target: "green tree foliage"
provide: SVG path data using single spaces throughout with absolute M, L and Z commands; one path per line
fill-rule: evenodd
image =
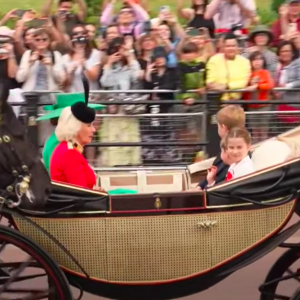
M 96 22 L 95 21 L 95 17 L 98 21 L 99 18 L 103 1 L 104 0 L 85 0 L 88 8 L 88 21 L 92 23 Z
M 281 4 L 285 3 L 285 0 L 272 0 L 271 8 L 273 12 L 278 13 L 278 9 Z
M 277 18 L 277 13 L 273 12 L 275 11 L 264 9 L 259 9 L 258 12 L 260 19 L 260 23 L 269 26 L 273 24 L 273 23 Z

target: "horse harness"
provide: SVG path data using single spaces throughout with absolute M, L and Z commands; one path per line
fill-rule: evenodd
M 18 207 L 21 203 L 21 199 L 24 194 L 26 194 L 29 189 L 30 179 L 31 181 L 31 175 L 29 171 L 29 168 L 23 161 L 17 153 L 11 142 L 11 137 L 8 135 L 4 135 L 0 137 L 0 155 L 3 156 L 3 161 L 2 163 L 0 159 L 0 163 L 7 172 L 12 174 L 15 179 L 14 182 L 6 187 L 5 190 L 0 190 L 0 209 L 5 204 L 10 208 Z M 16 202 L 7 198 L 14 193 L 14 191 L 19 200 Z M 8 169 L 4 162 L 5 160 L 8 164 L 12 168 Z M 12 159 L 11 154 L 13 154 L 14 159 Z

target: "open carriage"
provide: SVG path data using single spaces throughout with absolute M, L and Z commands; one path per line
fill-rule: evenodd
M 165 171 L 147 171 L 102 173 L 100 177 L 101 185 L 107 189 L 114 187 L 138 188 L 139 194 L 110 196 L 101 193 L 50 181 L 40 161 L 25 151 L 19 152 L 19 148 L 30 150 L 23 135 L 12 132 L 3 126 L 1 131 L 0 150 L 1 216 L 8 220 L 8 226 L 0 225 L 0 299 L 30 299 L 73 300 L 69 284 L 88 292 L 112 299 L 144 300 L 171 299 L 181 297 L 202 291 L 216 284 L 237 270 L 253 262 L 282 244 L 300 228 L 300 221 L 287 228 L 285 226 L 294 213 L 299 214 L 298 193 L 300 189 L 300 158 L 287 159 L 290 146 L 281 145 L 280 153 L 274 161 L 262 144 L 254 146 L 252 158 L 259 170 L 252 174 L 213 187 L 203 192 L 190 192 L 190 188 L 204 176 L 211 160 L 196 166 Z M 262 287 L 262 300 L 279 299 L 275 296 L 277 284 L 289 263 L 281 262 L 280 273 L 276 263 Z M 8 251 L 22 250 L 25 255 L 21 262 L 10 263 L 1 253 L 11 245 Z M 47 276 L 47 287 L 38 286 L 28 287 L 26 281 L 42 276 L 37 269 Z M 300 127 L 284 134 L 290 137 L 299 137 Z M 280 299 L 299 299 L 300 292 L 296 291 L 294 296 Z M 286 245 L 294 252 L 297 245 Z

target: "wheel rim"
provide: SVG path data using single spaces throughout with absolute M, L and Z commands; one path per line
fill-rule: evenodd
M 260 288 L 262 292 L 260 300 L 288 300 L 292 299 L 294 291 L 300 286 L 300 249 L 292 248 L 285 252 L 276 262 L 271 269 L 264 283 Z M 291 292 L 287 293 L 288 292 L 283 293 L 282 289 L 283 286 L 285 286 L 285 290 L 289 290 Z M 287 289 L 287 284 L 289 286 Z
M 0 233 L 0 300 L 36 300 L 45 299 L 52 300 L 65 299 L 64 294 L 56 277 L 51 268 L 42 256 L 36 252 L 25 243 Z

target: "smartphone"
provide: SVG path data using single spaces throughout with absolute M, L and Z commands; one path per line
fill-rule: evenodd
M 18 16 L 16 17 L 22 18 L 25 13 L 31 10 L 26 9 L 28 10 L 18 9 L 14 11 L 13 15 Z
M 170 6 L 161 6 L 160 8 L 160 12 L 165 13 L 170 12 Z
M 152 28 L 151 23 L 151 21 L 145 21 L 143 25 L 143 33 L 147 33 L 146 34 L 151 32 L 151 26 Z
M 99 37 L 106 38 L 106 29 L 108 29 L 104 26 L 100 27 L 97 29 L 97 36 Z
M 34 28 L 39 28 L 47 24 L 48 20 L 47 18 L 35 18 L 28 22 L 28 26 Z

